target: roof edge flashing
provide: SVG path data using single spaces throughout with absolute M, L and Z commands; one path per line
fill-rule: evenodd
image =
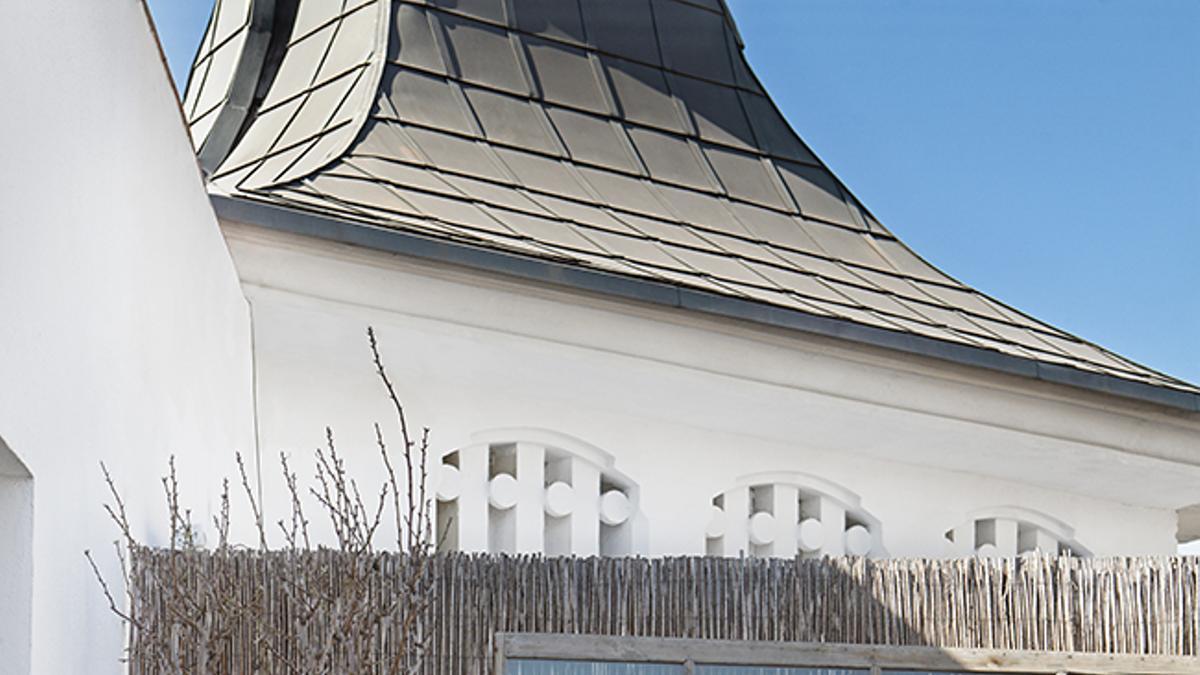
M 212 127 L 202 143 L 198 152 L 200 165 L 206 176 L 212 174 L 230 154 L 240 139 L 251 117 L 252 108 L 268 58 L 272 37 L 276 30 L 276 0 L 251 0 L 248 34 L 229 86 L 228 98 L 223 104 Z
M 338 219 L 255 200 L 214 194 L 210 197 L 219 218 L 434 262 L 446 263 L 548 284 L 810 334 L 1058 385 L 1193 414 L 1200 413 L 1200 393 L 1042 362 L 985 349 L 819 315 L 652 280 L 628 276 L 396 230 L 348 220 Z
M 255 170 L 237 179 L 235 189 L 249 191 L 262 190 L 303 180 L 345 156 L 359 139 L 370 118 L 382 81 L 389 46 L 392 3 L 388 0 L 367 0 L 356 4 L 348 3 L 342 6 L 343 13 L 330 19 L 330 25 L 335 25 L 333 36 L 340 35 L 340 24 L 354 13 L 373 13 L 374 30 L 368 42 L 369 49 L 348 72 L 362 69 L 361 75 L 332 112 L 349 111 L 345 119 L 334 122 L 332 115 L 295 145 L 305 149 L 283 169 L 258 177 Z M 264 56 L 265 64 L 259 74 L 259 89 L 234 144 L 226 158 L 239 148 L 239 142 L 244 136 L 249 143 L 252 128 L 258 119 L 258 103 L 269 98 L 278 73 L 286 69 L 285 63 L 291 55 L 291 40 L 301 38 L 293 35 L 301 0 L 273 0 L 276 4 L 276 19 L 271 43 Z M 218 165 L 214 168 L 214 182 L 219 182 L 227 176 L 235 175 L 255 164 L 261 165 L 269 158 L 270 153 L 234 167 Z M 319 88 L 338 81 L 337 77 L 323 83 L 312 83 L 313 88 L 307 89 L 304 98 L 311 99 Z M 332 137 L 336 141 L 317 153 L 311 152 Z M 331 42 L 327 47 L 326 55 L 335 48 Z
M 736 42 L 737 46 L 740 51 L 744 51 L 745 47 L 745 43 L 735 20 L 726 0 L 719 0 L 721 8 L 725 16 L 726 21 Z

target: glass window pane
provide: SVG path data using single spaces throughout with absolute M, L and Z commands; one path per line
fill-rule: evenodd
M 686 675 L 684 666 L 677 664 L 646 664 L 626 663 L 520 659 L 511 659 L 506 662 L 506 675 Z

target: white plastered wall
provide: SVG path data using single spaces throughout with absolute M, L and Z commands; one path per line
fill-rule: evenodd
M 0 662 L 0 675 L 29 673 L 31 645 L 30 629 L 33 567 L 32 554 L 33 482 L 28 469 L 0 437 L 0 609 L 0 652 L 4 657 Z
M 0 673 L 118 673 L 123 637 L 82 554 L 91 548 L 110 580 L 118 577 L 112 545 L 117 533 L 100 508 L 107 495 L 98 462 L 106 462 L 124 493 L 136 533 L 150 543 L 161 543 L 165 515 L 159 482 L 171 453 L 178 456 L 182 478 L 199 520 L 205 519 L 206 498 L 198 489 L 214 486 L 214 464 L 225 470 L 233 451 L 253 449 L 248 313 L 230 258 L 208 201 L 166 71 L 139 0 L 9 2 L 0 26 L 0 125 L 4 137 L 0 171 L 0 432 L 34 475 L 32 670 L 0 657 Z
M 615 468 L 639 484 L 650 554 L 703 554 L 710 499 L 748 473 L 803 472 L 834 482 L 861 497 L 863 509 L 882 521 L 884 547 L 891 556 L 936 556 L 950 552 L 944 534 L 981 509 L 1014 506 L 1042 512 L 1072 525 L 1079 541 L 1096 554 L 1164 554 L 1174 551 L 1174 508 L 1186 502 L 1200 477 L 1194 458 L 1200 431 L 1196 421 L 1071 391 L 859 350 L 825 341 L 556 291 L 234 224 L 225 225 L 254 315 L 260 443 L 267 458 L 284 450 L 305 465 L 330 424 L 354 467 L 366 473 L 378 467 L 370 423 L 391 418 L 371 368 L 363 330 L 373 323 L 414 422 L 433 427 L 436 451 L 466 446 L 473 433 L 499 427 L 547 428 L 576 437 L 615 456 Z M 278 481 L 268 481 L 268 495 L 278 490 Z

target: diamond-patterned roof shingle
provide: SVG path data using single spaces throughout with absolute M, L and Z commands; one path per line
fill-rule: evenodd
M 215 133 L 213 119 L 237 86 L 235 70 L 254 78 L 256 94 L 237 123 L 230 151 L 208 166 L 214 191 L 316 213 L 718 294 L 1184 392 L 1199 390 L 1025 315 L 949 277 L 917 256 L 871 215 L 789 127 L 746 63 L 732 18 L 720 0 L 278 0 L 276 7 L 292 4 L 293 21 L 275 21 L 270 48 L 243 49 L 254 32 L 248 0 L 221 0 L 194 68 L 184 104 L 198 148 Z

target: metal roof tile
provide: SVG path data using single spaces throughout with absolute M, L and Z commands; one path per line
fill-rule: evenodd
M 210 19 L 211 23 L 206 32 L 205 44 L 210 48 L 221 45 L 246 28 L 251 16 L 250 12 L 251 8 L 249 3 L 223 3 L 219 6 L 215 7 Z
M 497 148 L 496 152 L 505 164 L 517 178 L 522 186 L 542 192 L 546 192 L 586 201 L 591 199 L 590 193 L 581 185 L 579 180 L 567 169 L 563 161 L 531 153 L 505 148 Z
M 712 79 L 723 84 L 733 84 L 733 71 L 725 44 L 728 34 L 724 27 L 724 17 L 720 14 L 675 0 L 654 0 L 652 5 L 659 44 L 665 66 L 678 72 Z M 706 36 L 711 39 L 697 39 L 698 36 Z
M 188 89 L 189 99 L 185 99 L 185 109 L 193 115 L 198 116 L 219 106 L 228 97 L 228 88 L 216 85 L 218 82 L 230 82 L 241 56 L 241 43 L 237 41 L 228 41 L 210 54 L 193 77 L 211 81 L 210 86 L 195 86 Z
M 505 8 L 506 4 L 505 0 L 401 0 L 405 1 L 414 1 L 426 4 L 434 7 L 468 15 L 475 18 L 482 19 L 498 23 L 505 23 L 507 18 Z
M 395 161 L 429 165 L 429 160 L 402 124 L 376 118 L 375 122 L 367 126 L 351 150 L 353 156 L 369 156 L 386 158 Z
M 339 4 L 302 0 L 292 43 L 266 63 L 272 21 L 254 21 L 239 33 L 229 13 L 211 22 L 185 98 L 185 113 L 218 185 L 240 199 L 300 208 L 281 220 L 273 211 L 261 217 L 276 226 L 498 270 L 631 298 L 751 320 L 1186 408 L 1200 410 L 1200 390 L 1089 344 L 978 293 L 927 264 L 887 231 L 807 148 L 764 94 L 744 59 L 732 20 L 719 0 L 358 0 Z
M 721 183 L 731 196 L 775 209 L 787 211 L 788 207 L 771 178 L 761 156 L 712 145 L 703 145 L 702 149 Z
M 511 0 L 516 16 L 515 25 L 521 30 L 529 32 L 582 43 L 586 40 L 581 12 L 577 2 L 558 0 Z
M 592 62 L 586 50 L 561 43 L 528 36 L 521 36 L 528 58 L 539 96 L 548 101 L 603 114 L 610 112 L 600 88 Z
M 777 161 L 784 182 L 799 205 L 802 214 L 809 217 L 850 226 L 856 226 L 846 203 L 846 198 L 836 180 L 829 171 L 823 168 L 785 161 Z
M 639 155 L 654 179 L 714 192 L 717 188 L 708 177 L 708 173 L 702 166 L 697 147 L 693 146 L 683 137 L 651 130 L 646 128 L 629 128 L 628 133 Z
M 655 195 L 647 181 L 628 175 L 587 167 L 580 167 L 579 173 L 596 192 L 601 200 L 601 204 L 625 211 L 629 211 L 649 217 L 671 219 L 671 214 L 664 205 Z
M 482 128 L 485 136 L 488 140 L 553 155 L 560 155 L 558 143 L 554 140 L 531 102 L 527 99 L 517 98 L 488 90 L 466 87 L 464 93 Z
M 442 24 L 449 39 L 450 53 L 458 74 L 463 80 L 505 90 L 517 94 L 528 96 L 531 92 L 512 40 L 508 32 L 499 28 L 454 15 L 438 14 L 435 19 Z
M 463 198 L 470 193 L 459 190 L 439 172 L 418 166 L 373 156 L 349 156 L 343 161 L 328 167 L 322 174 L 366 178 L 379 182 Z
M 380 92 L 389 105 L 384 110 L 384 115 L 389 115 L 388 111 L 403 111 L 404 119 L 428 126 L 465 134 L 474 133 L 475 127 L 469 117 L 470 113 L 461 103 L 461 97 L 456 94 L 457 85 L 453 85 L 446 79 L 412 70 L 391 66 L 385 69 Z
M 481 142 L 425 128 L 410 126 L 402 126 L 403 130 L 413 141 L 419 150 L 436 166 L 463 173 L 503 181 L 507 177 L 503 171 L 493 163 Z
M 816 165 L 820 162 L 795 134 L 791 130 L 787 123 L 771 101 L 765 96 L 739 89 L 738 96 L 750 122 L 754 136 L 761 150 L 773 156 L 798 162 Z
M 636 173 L 640 170 L 635 159 L 630 153 L 628 141 L 622 137 L 623 132 L 608 119 L 561 108 L 549 108 L 547 112 L 551 121 L 573 160 L 579 162 L 598 165 L 618 171 Z
M 430 13 L 424 8 L 405 3 L 395 3 L 387 56 L 388 61 L 445 75 L 449 73 L 449 68 L 431 21 Z
M 668 84 L 675 97 L 682 102 L 699 137 L 707 141 L 726 144 L 745 150 L 756 150 L 758 146 L 737 92 L 732 88 L 677 74 L 668 74 Z
M 651 12 L 649 0 L 579 0 L 589 41 L 597 50 L 612 55 L 652 65 L 661 64 L 654 25 L 654 18 Z
M 680 110 L 667 83 L 666 74 L 661 70 L 627 60 L 601 56 L 601 62 L 610 80 L 615 99 L 620 108 L 624 118 L 634 122 L 676 133 L 687 133 L 690 129 L 684 123 Z
M 471 199 L 513 210 L 518 210 L 549 217 L 556 217 L 556 214 L 528 196 L 525 192 L 513 187 L 463 176 L 439 174 L 445 182 L 452 186 L 460 193 L 467 196 Z

